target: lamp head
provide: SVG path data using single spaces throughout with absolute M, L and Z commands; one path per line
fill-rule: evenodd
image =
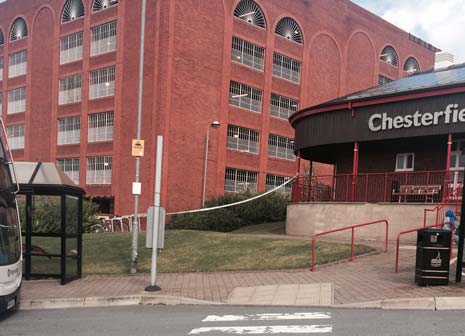
M 220 122 L 215 120 L 215 121 L 212 122 L 210 126 L 211 127 L 215 128 L 219 128 L 221 124 L 220 123 Z

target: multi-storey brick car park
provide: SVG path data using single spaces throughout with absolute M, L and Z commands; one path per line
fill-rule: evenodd
M 141 208 L 145 209 L 152 201 L 154 187 L 156 135 L 164 135 L 165 141 L 162 186 L 162 205 L 171 210 L 194 209 L 201 205 L 206 133 L 212 121 L 219 121 L 222 127 L 210 130 L 206 189 L 206 198 L 247 189 L 261 191 L 279 184 L 296 173 L 293 143 L 294 132 L 287 118 L 301 107 L 306 107 L 393 79 L 405 76 L 411 71 L 433 68 L 435 48 L 421 40 L 403 31 L 347 0 L 162 0 L 148 0 L 147 5 L 142 130 L 142 137 L 145 141 L 145 155 L 141 161 Z M 136 124 L 141 1 L 133 0 L 8 0 L 0 4 L 0 101 L 15 159 L 33 161 L 55 161 L 101 205 L 101 210 L 122 215 L 133 212 L 131 187 L 135 173 L 135 161 L 131 154 L 131 141 L 136 135 Z

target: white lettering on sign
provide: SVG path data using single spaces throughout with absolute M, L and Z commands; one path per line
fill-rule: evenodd
M 465 108 L 461 109 L 459 108 L 459 104 L 448 104 L 444 111 L 431 112 L 421 113 L 419 110 L 412 114 L 401 116 L 388 117 L 387 113 L 380 113 L 374 114 L 369 118 L 368 125 L 371 132 L 378 132 L 383 130 L 400 129 L 404 128 L 417 127 L 437 125 L 441 123 L 447 124 L 460 122 L 465 124 Z

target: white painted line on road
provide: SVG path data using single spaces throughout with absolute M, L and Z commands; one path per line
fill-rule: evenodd
M 278 334 L 282 333 L 295 334 L 322 333 L 331 333 L 333 329 L 332 325 L 292 325 L 288 326 L 255 326 L 233 327 L 208 327 L 193 329 L 188 335 L 196 335 L 204 333 L 215 332 L 221 332 L 229 334 Z
M 290 320 L 313 319 L 327 319 L 331 318 L 330 313 L 311 312 L 309 313 L 304 312 L 300 313 L 287 313 L 283 314 L 279 313 L 261 314 L 243 315 L 222 315 L 224 316 L 211 315 L 207 316 L 202 322 L 217 322 L 240 321 L 248 321 L 271 320 Z

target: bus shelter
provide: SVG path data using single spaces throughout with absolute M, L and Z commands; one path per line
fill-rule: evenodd
M 82 214 L 84 190 L 76 185 L 64 172 L 53 163 L 37 162 L 16 162 L 15 167 L 17 180 L 19 185 L 18 204 L 22 226 L 24 262 L 24 275 L 26 280 L 33 278 L 59 278 L 62 285 L 81 277 L 82 263 L 82 246 L 83 218 Z

